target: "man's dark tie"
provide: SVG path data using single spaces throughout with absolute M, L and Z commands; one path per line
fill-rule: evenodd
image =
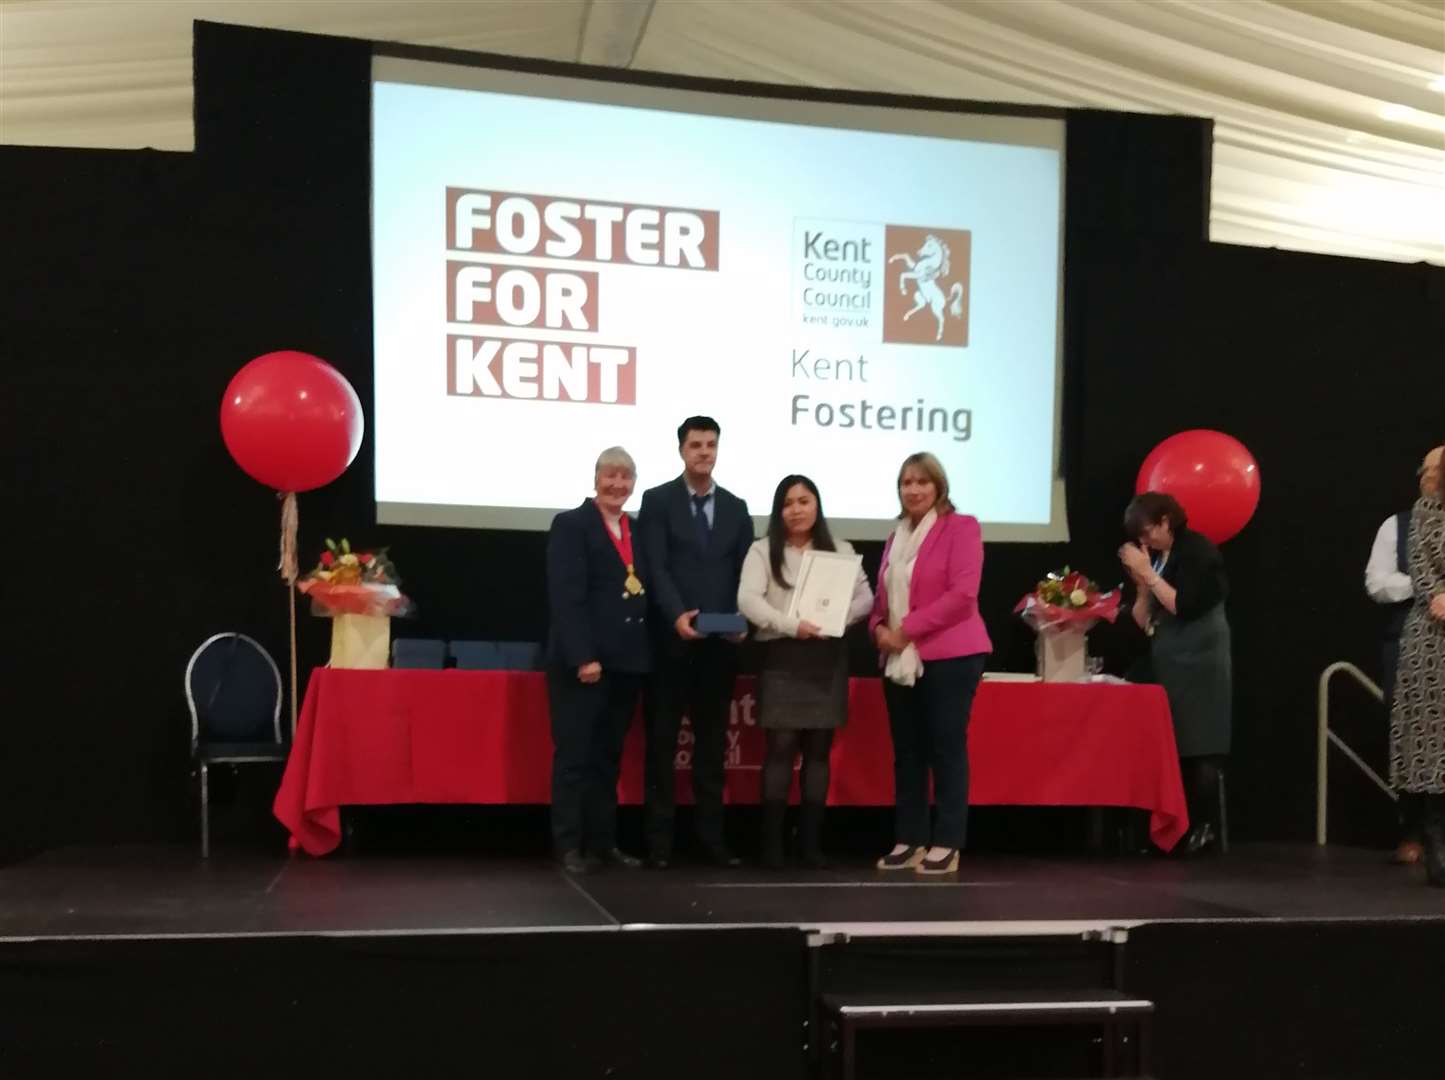
M 694 509 L 694 514 L 700 542 L 703 548 L 708 548 L 712 529 L 705 511 L 706 502 L 709 496 L 693 494 L 691 497 Z

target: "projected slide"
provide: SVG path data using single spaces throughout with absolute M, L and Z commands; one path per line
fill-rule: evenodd
M 373 104 L 373 219 L 376 499 L 383 522 L 538 528 L 589 493 L 592 461 L 603 448 L 620 443 L 639 461 L 638 492 L 680 473 L 674 429 L 688 414 L 711 414 L 723 427 L 717 479 L 765 515 L 778 479 L 800 471 L 818 482 L 828 514 L 852 537 L 882 537 L 898 511 L 894 481 L 903 456 L 929 449 L 948 468 L 955 503 L 986 523 L 1044 537 L 1060 526 L 1054 504 L 1062 129 L 1058 121 L 972 117 L 954 115 L 747 100 L 445 67 L 450 86 L 389 78 L 391 70 L 423 76 L 438 66 L 379 61 Z M 717 115 L 725 107 L 781 117 Z

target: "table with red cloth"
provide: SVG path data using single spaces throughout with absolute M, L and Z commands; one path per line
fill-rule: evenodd
M 545 678 L 540 672 L 400 669 L 368 670 L 317 668 L 310 677 L 290 758 L 274 803 L 275 814 L 308 853 L 322 856 L 340 843 L 339 808 L 344 805 L 549 803 L 552 745 Z M 1169 707 L 1163 689 L 1155 685 L 983 681 L 974 701 L 969 730 L 971 805 L 1087 806 L 1135 807 L 1151 811 L 1150 836 L 1161 849 L 1172 849 L 1188 824 Z M 880 679 L 851 679 L 849 721 L 834 740 L 829 801 L 832 805 L 889 806 L 894 798 L 891 743 Z M 765 739 L 757 720 L 753 679 L 738 679 L 727 736 L 726 799 L 732 804 L 758 802 Z M 639 717 L 628 732 L 619 784 L 622 803 L 642 801 L 642 726 Z M 677 799 L 690 802 L 691 733 L 685 720 L 677 756 Z

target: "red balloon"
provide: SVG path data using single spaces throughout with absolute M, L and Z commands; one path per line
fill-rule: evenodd
M 1260 499 L 1261 484 L 1258 466 L 1248 449 L 1232 436 L 1216 431 L 1197 428 L 1171 436 L 1152 450 L 1141 467 L 1136 484 L 1136 492 L 1154 491 L 1174 495 L 1186 512 L 1189 526 L 1219 544 L 1235 536 L 1251 520 Z
M 243 367 L 228 384 L 221 406 L 221 429 L 224 443 L 237 464 L 254 479 L 280 492 L 302 492 L 326 485 L 341 475 L 357 455 L 364 431 L 364 420 L 358 395 L 346 379 L 333 366 L 310 354 L 294 351 L 278 351 L 259 356 Z

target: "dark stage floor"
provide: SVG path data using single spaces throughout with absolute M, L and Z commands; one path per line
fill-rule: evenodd
M 1058 933 L 1167 920 L 1445 918 L 1445 891 L 1425 887 L 1422 869 L 1391 866 L 1383 852 L 1306 846 L 1237 845 L 1231 855 L 1193 860 L 979 855 L 966 859 L 956 881 L 883 876 L 860 860 L 823 872 L 722 871 L 682 865 L 665 872 L 610 871 L 574 880 L 546 860 L 429 854 L 311 858 L 220 850 L 206 864 L 190 846 L 61 849 L 0 869 L 0 937 L 119 935 L 421 931 L 556 931 L 660 926 L 783 925 L 863 933 L 962 934 Z

